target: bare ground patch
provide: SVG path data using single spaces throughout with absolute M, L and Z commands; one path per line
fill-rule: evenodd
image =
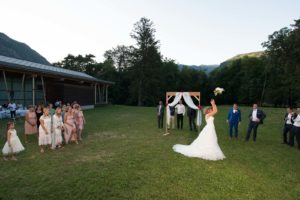
M 113 153 L 111 152 L 104 151 L 100 151 L 92 154 L 86 155 L 81 155 L 77 158 L 76 159 L 75 161 L 78 162 L 89 162 L 94 161 L 109 162 L 113 156 Z
M 121 139 L 127 137 L 125 134 L 121 134 L 109 131 L 104 131 L 102 132 L 97 132 L 92 134 L 88 136 L 88 139 L 93 139 L 97 138 L 102 139 Z

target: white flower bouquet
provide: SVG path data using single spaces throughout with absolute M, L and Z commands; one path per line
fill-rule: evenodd
M 214 94 L 216 96 L 222 94 L 225 90 L 223 88 L 217 87 L 216 89 L 215 87 Z

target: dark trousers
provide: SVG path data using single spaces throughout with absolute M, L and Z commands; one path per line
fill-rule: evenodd
M 197 131 L 197 129 L 195 121 L 195 117 L 189 117 L 189 123 L 190 131 L 194 131 L 192 130 Z
M 232 139 L 233 133 L 233 127 L 234 129 L 234 135 L 236 139 L 238 136 L 238 126 L 239 122 L 229 122 L 229 130 L 230 136 Z
M 183 114 L 177 114 L 177 128 L 180 129 L 178 128 L 183 129 Z
M 259 125 L 259 123 L 257 122 L 250 121 L 247 132 L 246 139 L 244 140 L 248 141 L 250 137 L 252 130 L 253 128 L 253 141 L 256 141 L 257 131 L 257 129 Z
M 11 119 L 15 119 L 16 115 L 16 111 L 10 111 L 11 117 Z
M 163 128 L 163 120 L 164 116 L 163 115 L 159 115 L 157 116 L 158 120 L 158 128 Z
M 293 126 L 290 132 L 289 143 L 290 146 L 294 146 L 294 138 L 296 137 L 297 142 L 299 150 L 300 148 L 300 127 Z
M 293 126 L 292 124 L 286 124 L 284 125 L 283 134 L 283 143 L 287 144 L 288 142 L 287 138 L 288 138 L 287 134 L 289 133 L 292 134 L 290 133 Z

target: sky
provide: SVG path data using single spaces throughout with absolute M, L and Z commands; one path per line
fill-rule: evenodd
M 0 0 L 0 31 L 14 39 L 27 44 L 42 55 L 50 62 L 56 62 L 61 60 L 69 54 L 77 55 L 94 54 L 98 62 L 102 62 L 105 51 L 120 45 L 134 45 L 135 41 L 130 36 L 134 24 L 143 16 L 153 21 L 156 32 L 156 37 L 160 42 L 160 50 L 163 56 L 174 60 L 178 63 L 187 65 L 218 64 L 238 54 L 263 50 L 261 43 L 267 40 L 269 35 L 283 27 L 293 24 L 294 20 L 300 18 L 300 0 L 169 0 Z

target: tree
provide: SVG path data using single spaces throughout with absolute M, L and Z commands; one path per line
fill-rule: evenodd
M 68 54 L 62 61 L 54 63 L 52 64 L 55 66 L 61 67 L 67 69 L 73 70 L 75 71 L 86 72 L 86 69 L 88 66 L 96 64 L 96 61 L 94 60 L 95 56 L 91 54 L 88 54 L 84 56 L 81 55 L 75 56 L 71 54 Z
M 300 102 L 300 86 L 299 88 L 300 64 L 300 19 L 295 20 L 295 25 L 294 23 L 290 29 L 286 27 L 274 32 L 273 34 L 268 37 L 268 41 L 262 44 L 266 49 L 266 53 L 268 57 L 269 79 L 269 86 L 268 91 L 270 92 L 266 94 L 267 97 L 275 102 L 275 104 L 284 105 L 294 105 Z
M 131 46 L 118 45 L 117 47 L 110 50 L 107 50 L 104 55 L 104 58 L 107 60 L 111 60 L 116 69 L 120 72 L 123 71 L 132 65 L 132 63 L 131 63 L 133 59 L 132 58 L 134 48 Z
M 141 18 L 138 22 L 134 24 L 134 28 L 130 36 L 136 41 L 136 45 L 133 52 L 133 58 L 131 70 L 131 75 L 132 81 L 130 85 L 130 90 L 133 103 L 137 99 L 137 105 L 139 106 L 151 104 L 154 104 L 159 96 L 159 92 L 158 88 L 160 87 L 161 76 L 162 57 L 159 51 L 159 41 L 155 39 L 155 30 L 153 26 L 153 22 L 146 18 Z

